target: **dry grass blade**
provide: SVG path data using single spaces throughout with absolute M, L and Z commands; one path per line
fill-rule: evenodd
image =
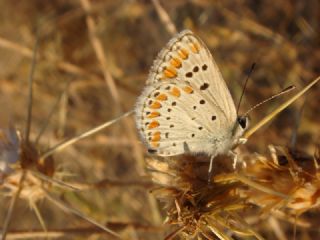
M 164 238 L 164 240 L 172 240 L 184 230 L 185 230 L 186 226 L 182 226 L 180 227 L 179 227 L 174 231 L 169 234 L 169 235 Z
M 48 230 L 44 220 L 41 214 L 39 209 L 38 208 L 36 203 L 32 201 L 30 203 L 31 207 L 35 213 L 36 216 L 41 226 L 46 234 L 47 234 Z M 45 237 L 48 238 L 48 236 Z
M 212 225 L 209 225 L 208 227 L 214 234 L 219 240 L 231 240 L 233 239 L 226 234 L 222 232 L 216 228 Z M 208 239 L 210 239 L 209 237 Z
M 122 239 L 120 235 L 101 224 L 90 218 L 86 216 L 77 210 L 72 208 L 54 197 L 44 189 L 43 190 L 47 199 L 58 207 L 62 210 L 68 213 L 71 213 L 89 222 L 103 230 L 111 236 L 115 238 L 116 239 Z
M 80 140 L 92 135 L 117 122 L 123 118 L 128 116 L 132 114 L 133 112 L 134 111 L 130 111 L 126 113 L 119 117 L 107 122 L 96 127 L 83 133 L 82 133 L 75 137 L 64 141 L 49 149 L 49 150 L 42 154 L 42 155 L 40 158 L 40 162 L 44 161 L 45 159 L 54 153 L 60 151 L 65 148 L 71 145 Z
M 28 170 L 32 173 L 32 174 L 45 181 L 53 184 L 71 191 L 80 191 L 80 189 L 70 185 L 71 184 L 66 184 L 66 183 L 58 179 L 51 177 L 49 177 L 39 172 L 35 171 Z
M 276 218 L 272 217 L 271 216 L 268 220 L 269 223 L 271 227 L 274 231 L 274 232 L 277 237 L 277 239 L 282 240 L 287 240 L 287 239 L 283 230 L 282 230 L 278 220 Z
M 108 67 L 103 47 L 100 40 L 99 39 L 96 34 L 97 30 L 96 25 L 93 18 L 90 14 L 91 10 L 91 5 L 90 1 L 86 0 L 80 0 L 81 4 L 87 15 L 86 19 L 89 32 L 89 36 L 90 40 L 100 64 L 101 64 L 101 70 L 103 71 L 104 77 L 106 81 L 110 91 L 111 95 L 118 107 L 116 109 L 120 110 L 120 99 L 118 91 L 114 80 L 112 76 L 108 70 Z
M 288 200 L 289 196 L 286 195 L 280 192 L 275 191 L 269 188 L 265 187 L 262 185 L 252 181 L 249 179 L 239 174 L 236 174 L 236 179 L 237 179 L 243 183 L 251 187 L 252 188 L 256 189 L 265 193 L 272 195 L 277 196 L 285 200 Z
M 37 145 L 39 142 L 49 123 L 50 123 L 50 119 L 51 119 L 53 115 L 56 111 L 59 103 L 63 97 L 69 86 L 71 82 L 71 80 L 69 80 L 66 84 L 66 85 L 64 89 L 61 93 L 52 107 L 51 110 L 48 115 L 45 121 L 44 122 L 43 126 L 41 127 L 39 132 L 37 136 L 35 141 L 35 145 Z
M 264 125 L 274 118 L 275 116 L 286 108 L 300 97 L 306 92 L 320 80 L 320 76 L 319 76 L 310 83 L 299 92 L 290 99 L 275 109 L 273 112 L 269 114 L 261 120 L 254 126 L 247 131 L 244 135 L 243 137 L 246 139 L 247 139 L 255 132 Z
M 44 232 L 40 229 L 32 229 L 32 231 L 28 230 L 14 230 L 10 231 L 7 235 L 7 239 L 15 240 L 16 239 L 31 239 L 46 238 L 53 239 L 57 238 L 60 239 L 64 238 L 69 235 L 78 236 L 82 238 L 87 235 L 91 236 L 94 234 L 100 234 L 105 232 L 101 228 L 91 227 L 82 227 L 66 228 L 62 228 L 56 229 L 52 228 L 46 232 Z M 118 229 L 123 229 L 126 227 L 132 227 L 139 230 L 146 232 L 150 232 L 154 234 L 163 231 L 163 227 L 161 227 L 139 224 L 141 223 L 129 222 L 122 223 L 120 222 L 109 222 L 106 224 Z
M 161 21 L 162 22 L 166 29 L 172 36 L 176 34 L 177 32 L 177 30 L 174 24 L 170 18 L 169 14 L 167 12 L 161 5 L 159 1 L 160 0 L 152 0 L 152 2 L 154 6 Z
M 20 53 L 21 54 L 30 58 L 34 57 L 33 56 L 33 51 L 30 49 L 8 40 L 1 37 L 0 38 L 0 46 L 4 48 L 13 50 Z
M 146 189 L 149 189 L 156 186 L 153 182 L 137 180 L 126 180 L 128 181 L 118 180 L 104 179 L 97 182 L 91 183 L 79 183 L 75 182 L 69 183 L 73 186 L 78 190 L 85 191 L 83 190 L 97 189 L 108 188 L 112 187 L 123 188 L 134 187 L 138 187 Z
M 70 62 L 66 61 L 60 61 L 56 62 L 49 58 L 49 59 L 44 56 L 40 56 L 40 60 L 42 61 L 46 61 L 50 62 L 53 66 L 57 66 L 57 68 L 68 73 L 78 76 L 84 76 L 93 79 L 101 81 L 101 77 L 97 75 L 88 72 L 82 68 Z M 33 50 L 29 48 L 4 38 L 0 37 L 0 47 L 1 47 L 5 49 L 9 49 L 25 57 L 32 59 L 33 57 Z
M 33 50 L 33 54 L 31 68 L 29 75 L 29 79 L 28 77 L 29 82 L 28 86 L 29 86 L 28 94 L 27 109 L 27 118 L 25 132 L 25 140 L 28 144 L 29 142 L 30 133 L 32 116 L 33 98 L 33 77 L 35 69 L 36 64 L 37 52 L 39 42 L 39 38 L 37 35 L 36 40 L 36 42 Z

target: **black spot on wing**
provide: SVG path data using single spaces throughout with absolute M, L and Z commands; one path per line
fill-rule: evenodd
M 205 63 L 202 67 L 202 70 L 205 71 L 206 71 L 208 67 Z
M 205 83 L 200 86 L 200 90 L 206 90 L 209 86 L 209 84 L 207 83 Z
M 147 151 L 149 152 L 147 153 L 154 154 L 158 151 L 154 149 L 148 149 Z
M 193 75 L 193 73 L 191 72 L 187 72 L 186 75 L 186 77 L 191 78 Z

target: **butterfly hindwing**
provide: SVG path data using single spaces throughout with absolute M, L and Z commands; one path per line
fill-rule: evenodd
M 214 142 L 218 140 L 224 130 L 224 120 L 221 110 L 215 105 L 206 101 L 201 95 L 201 91 L 186 82 L 175 80 L 152 84 L 146 88 L 139 99 L 136 107 L 137 111 L 136 117 L 136 121 L 142 138 L 150 152 L 163 156 L 169 156 L 181 154 L 187 151 L 192 152 L 202 152 L 213 151 L 215 146 Z

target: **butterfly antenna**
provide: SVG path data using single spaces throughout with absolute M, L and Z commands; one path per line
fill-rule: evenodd
M 237 109 L 237 115 L 238 115 L 241 102 L 242 102 L 242 99 L 244 95 L 248 81 L 255 67 L 256 63 L 253 63 L 251 66 L 251 67 L 248 74 L 244 85 L 242 91 L 238 104 Z
M 248 116 L 249 113 L 258 107 L 269 101 L 282 95 L 289 92 L 290 91 L 296 88 L 294 87 L 296 86 L 292 85 L 284 89 L 280 92 L 272 96 L 257 104 L 248 110 L 243 116 Z

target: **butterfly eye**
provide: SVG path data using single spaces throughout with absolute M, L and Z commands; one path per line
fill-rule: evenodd
M 246 129 L 247 125 L 247 120 L 249 119 L 245 116 L 239 116 L 237 119 L 238 122 L 240 126 L 244 129 Z

